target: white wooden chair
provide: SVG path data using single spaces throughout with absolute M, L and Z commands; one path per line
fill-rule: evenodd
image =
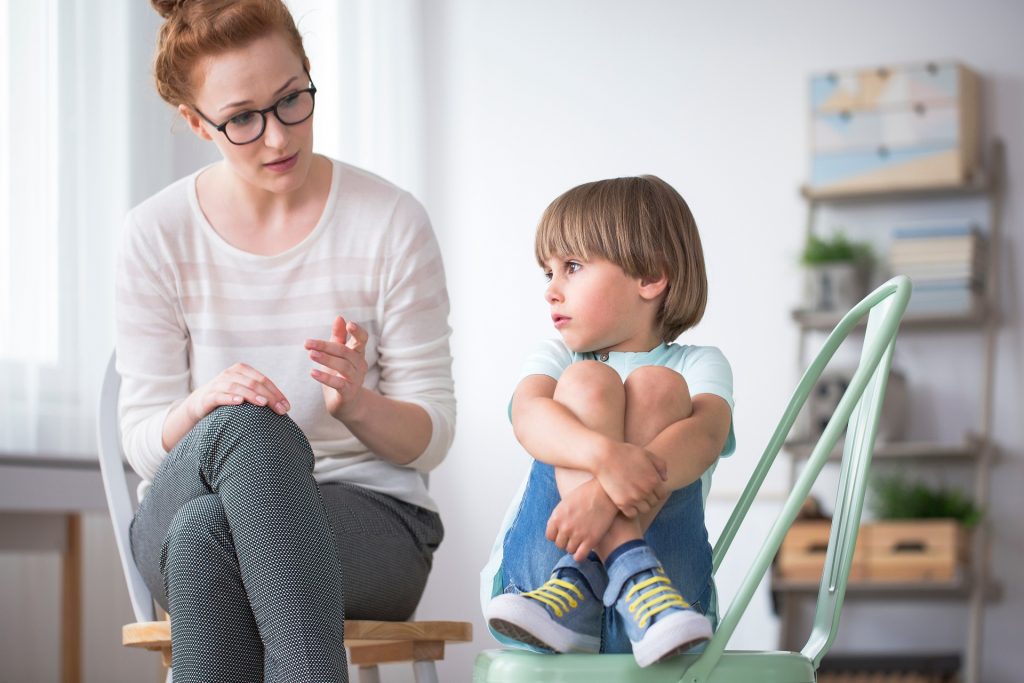
M 131 553 L 129 531 L 135 508 L 129 491 L 121 445 L 118 415 L 118 402 L 120 379 L 116 369 L 116 354 L 111 354 L 102 385 L 98 414 L 98 448 L 103 481 L 121 563 L 128 587 L 136 622 L 123 626 L 123 645 L 162 652 L 164 665 L 168 667 L 167 682 L 172 682 L 170 622 L 157 619 L 152 597 L 135 564 Z M 392 622 L 347 620 L 345 624 L 345 641 L 351 665 L 359 666 L 359 683 L 379 683 L 378 664 L 397 662 L 412 662 L 416 683 L 438 683 L 435 662 L 444 658 L 445 642 L 469 642 L 472 638 L 472 626 L 469 622 L 437 621 Z

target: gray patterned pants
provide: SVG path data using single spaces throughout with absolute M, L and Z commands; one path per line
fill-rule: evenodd
M 410 616 L 422 595 L 434 552 L 444 533 L 436 513 L 352 485 L 329 483 L 318 486 L 312 476 L 313 456 L 306 437 L 290 418 L 250 404 L 218 408 L 196 425 L 165 459 L 130 528 L 135 561 L 155 598 L 171 614 L 173 671 L 176 683 L 287 682 L 336 682 L 348 680 L 343 641 L 344 617 L 401 620 Z

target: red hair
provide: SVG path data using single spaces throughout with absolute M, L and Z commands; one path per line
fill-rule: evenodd
M 171 105 L 191 103 L 198 83 L 193 77 L 196 66 L 204 58 L 246 46 L 255 40 L 276 32 L 285 37 L 307 71 L 310 67 L 301 36 L 289 11 L 281 0 L 150 0 L 153 6 L 165 20 L 160 30 L 154 64 L 154 73 L 158 94 Z

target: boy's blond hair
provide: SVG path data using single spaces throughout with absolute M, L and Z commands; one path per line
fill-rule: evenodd
M 603 258 L 619 266 L 628 276 L 657 279 L 664 273 L 668 283 L 656 320 L 662 340 L 670 342 L 700 321 L 704 313 L 707 297 L 707 281 L 702 247 L 695 221 L 684 199 L 668 183 L 653 175 L 596 181 L 574 187 L 554 200 L 545 211 L 538 226 L 535 242 L 535 255 L 542 268 L 551 257 L 577 256 L 582 259 Z

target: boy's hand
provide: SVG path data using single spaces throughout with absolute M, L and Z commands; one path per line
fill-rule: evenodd
M 649 511 L 666 497 L 669 492 L 664 483 L 667 479 L 667 468 L 664 462 L 655 454 L 641 447 L 626 443 L 617 443 L 599 462 L 593 474 L 611 500 L 626 517 L 631 518 Z
M 546 531 L 546 537 L 566 552 L 571 553 L 577 561 L 582 561 L 596 545 L 607 533 L 619 511 L 596 479 L 591 479 L 577 487 L 564 496 L 550 516 Z

